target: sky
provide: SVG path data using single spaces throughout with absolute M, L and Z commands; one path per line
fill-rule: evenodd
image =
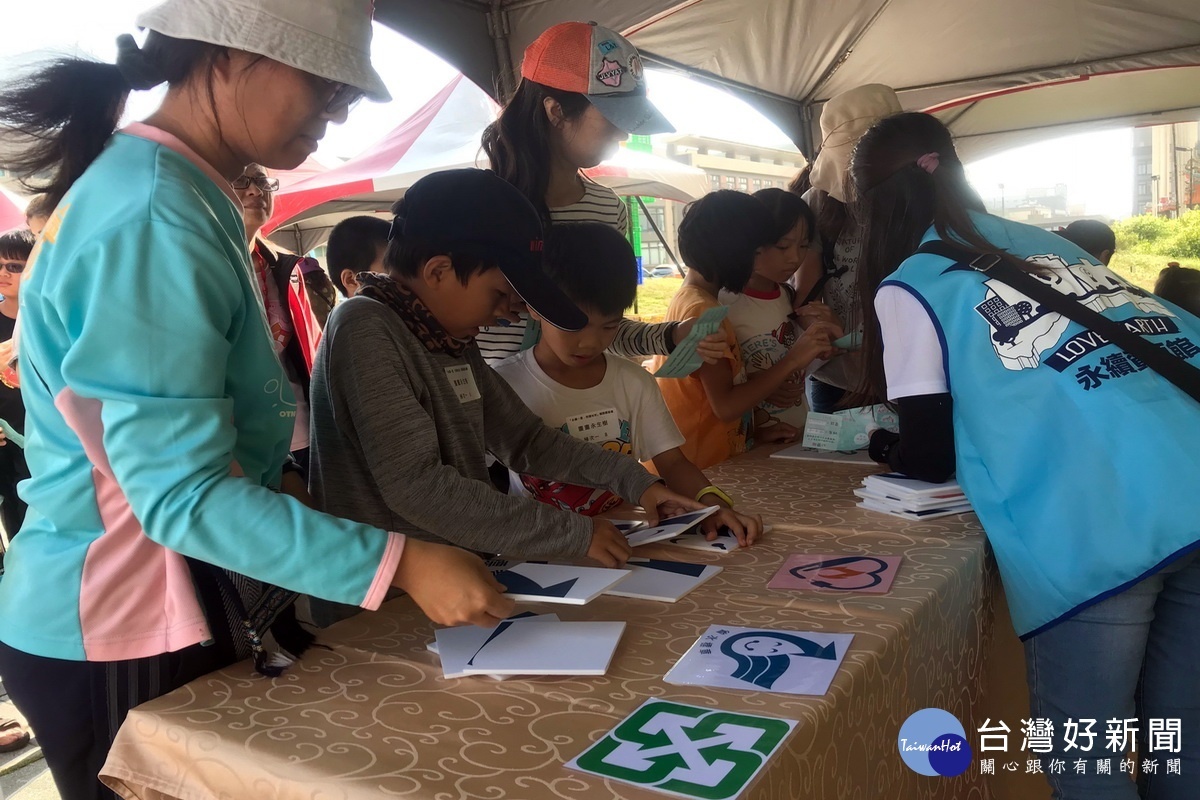
M 1009 206 L 1021 201 L 1028 189 L 1068 184 L 1068 204 L 1083 206 L 1086 213 L 1121 219 L 1131 213 L 1133 187 L 1132 130 L 1119 129 L 1066 137 L 1008 151 L 967 165 L 969 178 L 985 200 L 999 196 L 1001 183 Z M 0 58 L 0 79 L 48 52 L 89 55 L 112 62 L 116 55 L 115 38 L 123 32 L 133 32 L 137 12 L 154 4 L 149 0 L 45 0 L 39 3 L 7 3 L 4 12 L 5 39 L 10 48 L 16 42 L 17 52 Z M 388 28 L 376 24 L 371 56 L 395 100 L 388 104 L 359 103 L 346 125 L 330 128 L 316 156 L 328 164 L 360 153 L 413 113 L 455 76 L 455 70 L 436 56 Z M 749 105 L 721 90 L 698 84 L 682 76 L 648 69 L 651 97 L 678 131 L 773 147 L 791 147 L 785 134 Z M 158 105 L 162 90 L 134 94 L 128 109 L 129 118 L 142 119 Z

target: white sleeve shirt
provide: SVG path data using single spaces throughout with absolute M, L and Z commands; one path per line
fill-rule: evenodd
M 945 366 L 944 347 L 930 312 L 918 298 L 906 289 L 895 285 L 880 286 L 874 301 L 884 344 L 883 354 L 888 400 L 893 401 L 906 397 L 946 393 L 949 389 Z

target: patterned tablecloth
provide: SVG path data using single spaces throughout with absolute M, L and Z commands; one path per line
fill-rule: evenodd
M 638 554 L 718 562 L 724 571 L 675 604 L 603 596 L 584 607 L 531 607 L 569 619 L 626 620 L 626 630 L 607 675 L 593 678 L 443 679 L 436 656 L 426 650 L 432 626 L 406 598 L 328 629 L 321 638 L 330 649 L 314 649 L 279 679 L 262 678 L 246 662 L 211 674 L 131 712 L 101 774 L 125 798 L 425 798 L 429 800 L 555 798 L 649 798 L 663 795 L 569 771 L 562 766 L 649 697 L 664 698 L 696 705 L 792 718 L 800 724 L 744 796 L 756 800 L 826 800 L 1035 798 L 1048 795 L 1039 779 L 1006 789 L 999 779 L 979 775 L 978 753 L 969 772 L 952 779 L 919 776 L 903 765 L 897 753 L 897 730 L 908 715 L 927 706 L 946 709 L 963 721 L 972 745 L 985 716 L 1017 722 L 1026 712 L 1017 642 L 1009 629 L 982 531 L 973 514 L 914 523 L 856 509 L 851 490 L 869 470 L 863 467 L 770 459 L 758 451 L 710 470 L 711 478 L 774 528 L 764 543 L 722 557 L 658 544 L 640 548 Z M 677 686 L 662 681 L 669 668 L 711 623 L 855 634 L 852 645 L 826 696 L 814 697 Z M 765 585 L 789 553 L 903 555 L 893 587 L 887 595 L 833 595 L 771 590 Z

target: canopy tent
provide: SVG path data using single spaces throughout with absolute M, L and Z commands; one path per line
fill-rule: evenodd
M 275 212 L 265 228 L 273 242 L 298 252 L 307 252 L 327 239 L 329 230 L 341 219 L 355 214 L 386 213 L 409 186 L 425 175 L 441 170 L 476 166 L 486 162 L 479 148 L 483 129 L 494 117 L 498 107 L 485 93 L 459 75 L 411 117 L 362 154 L 332 169 L 311 173 L 299 180 L 287 173 L 280 174 L 281 188 L 275 199 Z M 613 158 L 587 173 L 595 180 L 624 195 L 643 195 L 690 202 L 709 189 L 708 177 L 702 170 L 650 154 L 621 148 Z
M 820 140 L 819 109 L 831 96 L 865 83 L 884 83 L 896 88 L 905 109 L 920 111 L 1015 88 L 1125 72 L 1126 79 L 1093 83 L 1091 90 L 1068 94 L 1069 104 L 1040 100 L 1041 92 L 1024 92 L 1007 100 L 996 113 L 946 114 L 952 129 L 965 134 L 975 155 L 1088 126 L 1164 122 L 1200 112 L 1200 104 L 1184 73 L 1153 75 L 1142 71 L 1163 67 L 1200 65 L 1200 2 L 1184 0 L 813 0 L 376 0 L 376 18 L 442 56 L 479 85 L 502 96 L 512 88 L 524 48 L 549 25 L 568 20 L 595 20 L 624 33 L 640 48 L 647 63 L 680 71 L 729 89 L 764 111 L 809 157 Z M 1022 127 L 1016 131 L 1006 112 L 1015 113 Z

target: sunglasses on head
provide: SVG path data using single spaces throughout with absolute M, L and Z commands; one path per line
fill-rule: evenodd
M 271 193 L 277 191 L 280 187 L 280 181 L 276 178 L 265 176 L 250 176 L 242 175 L 233 181 L 231 185 L 236 190 L 245 190 L 252 184 L 256 185 L 260 190 L 266 193 Z
M 0 268 L 12 274 L 21 274 L 26 266 L 26 261 L 0 261 Z

